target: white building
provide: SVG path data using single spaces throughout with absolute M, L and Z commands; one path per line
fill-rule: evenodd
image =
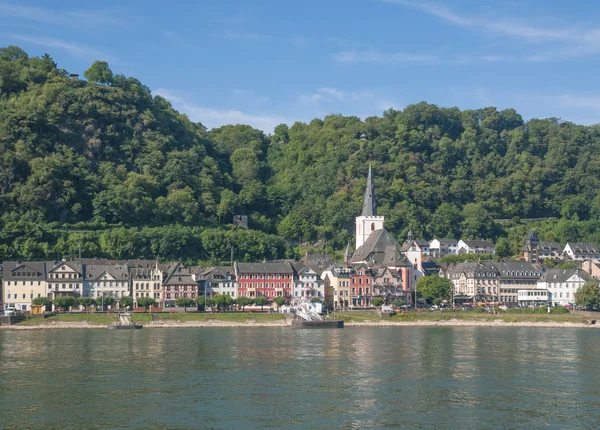
M 316 271 L 308 267 L 300 265 L 294 264 L 297 274 L 297 278 L 294 283 L 293 286 L 292 296 L 296 298 L 302 297 L 313 298 L 317 298 L 322 301 L 325 297 L 324 282 Z
M 600 259 L 600 252 L 599 247 L 591 243 L 567 243 L 563 251 L 567 256 L 573 260 L 579 261 L 583 261 L 593 259 Z
M 110 296 L 118 302 L 121 297 L 130 296 L 129 269 L 127 266 L 118 264 L 116 265 L 90 264 L 85 266 L 85 278 L 83 284 L 84 292 L 84 296 L 93 298 L 102 304 L 102 297 Z
M 198 275 L 197 280 L 200 284 L 201 293 L 204 294 L 204 289 L 206 289 L 206 295 L 210 297 L 210 296 L 222 294 L 227 294 L 236 299 L 236 292 L 237 288 L 235 272 L 232 266 L 218 266 L 214 267 L 208 268 Z
M 356 249 L 358 250 L 366 241 L 373 231 L 384 229 L 384 216 L 377 216 L 376 203 L 372 178 L 371 166 L 369 166 L 369 170 L 363 206 L 362 215 L 356 218 Z
M 494 244 L 490 241 L 486 240 L 464 240 L 460 239 L 458 243 L 458 254 L 495 254 L 495 248 Z
M 522 289 L 518 290 L 518 301 L 519 305 L 523 306 L 536 305 L 543 305 L 548 303 L 549 299 L 549 292 L 545 289 L 538 288 L 534 289 Z
M 458 240 L 452 239 L 442 238 L 444 239 L 434 239 L 429 242 L 430 254 L 435 257 L 441 257 L 447 255 L 456 255 L 458 252 Z
M 46 268 L 49 263 L 41 262 L 30 262 L 8 261 L 3 263 L 2 298 L 5 307 L 13 307 L 17 310 L 27 311 L 31 309 L 31 303 L 34 298 L 46 296 Z
M 585 271 L 576 269 L 551 269 L 544 273 L 544 275 L 537 281 L 537 289 L 544 289 L 548 291 L 548 299 L 554 306 L 563 306 L 569 304 L 575 303 L 575 294 L 578 289 L 591 279 L 589 275 Z

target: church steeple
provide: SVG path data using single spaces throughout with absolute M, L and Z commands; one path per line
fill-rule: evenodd
M 348 242 L 345 250 L 344 257 L 344 262 L 348 262 L 350 259 L 352 255 L 350 251 L 350 242 Z
M 357 250 L 362 246 L 373 231 L 379 230 L 384 228 L 384 216 L 377 216 L 377 209 L 373 182 L 371 165 L 369 165 L 369 169 L 366 188 L 364 198 L 363 208 L 361 216 L 356 218 L 356 248 Z
M 366 188 L 364 198 L 362 216 L 377 216 L 377 212 L 376 203 L 372 178 L 371 163 L 369 169 Z

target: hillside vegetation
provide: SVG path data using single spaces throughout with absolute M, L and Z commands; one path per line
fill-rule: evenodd
M 368 164 L 372 163 L 380 215 L 386 216 L 386 227 L 401 240 L 411 228 L 420 237 L 444 236 L 499 239 L 507 253 L 515 253 L 529 227 L 518 218 L 561 218 L 537 224 L 541 240 L 587 240 L 600 242 L 600 127 L 576 125 L 553 118 L 525 122 L 515 110 L 441 108 L 424 102 L 363 120 L 352 116 L 332 115 L 306 123 L 278 126 L 272 136 L 245 125 L 227 125 L 209 131 L 201 124 L 192 122 L 136 79 L 112 74 L 107 65 L 97 62 L 85 73 L 89 81 L 73 79 L 47 55 L 35 59 L 16 47 L 0 48 L 0 260 L 15 258 L 37 259 L 76 256 L 81 248 L 82 256 L 179 259 L 191 262 L 229 260 L 232 246 L 235 260 L 292 257 L 298 241 L 340 250 L 351 237 L 355 215 L 360 214 Z M 231 226 L 233 214 L 249 215 L 249 231 Z M 507 225 L 494 222 L 495 218 L 513 219 Z

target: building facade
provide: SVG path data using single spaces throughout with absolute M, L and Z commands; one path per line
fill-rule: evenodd
M 237 297 L 258 297 L 263 296 L 270 300 L 276 297 L 283 297 L 288 300 L 292 298 L 292 291 L 294 280 L 294 270 L 292 266 L 289 262 L 284 262 L 280 263 L 235 263 L 234 267 L 238 288 L 238 292 Z
M 20 311 L 27 311 L 31 309 L 32 299 L 39 297 L 45 297 L 47 293 L 46 288 L 46 262 L 33 262 L 7 261 L 2 263 L 3 271 L 2 284 L 3 302 L 5 308 L 12 307 Z
M 578 289 L 582 287 L 587 281 L 591 279 L 590 275 L 584 271 L 579 269 L 550 269 L 544 273 L 542 277 L 537 282 L 537 288 L 548 291 L 548 301 L 555 306 L 563 306 L 575 303 L 575 295 Z

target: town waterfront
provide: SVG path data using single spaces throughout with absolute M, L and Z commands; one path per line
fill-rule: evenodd
M 560 328 L 409 327 L 372 328 L 357 327 L 340 330 L 294 330 L 283 328 L 162 329 L 116 332 L 99 330 L 31 331 L 0 331 L 0 428 L 261 428 L 386 427 L 437 428 L 593 428 L 600 420 L 600 388 L 596 382 L 600 363 L 600 340 L 595 330 Z

